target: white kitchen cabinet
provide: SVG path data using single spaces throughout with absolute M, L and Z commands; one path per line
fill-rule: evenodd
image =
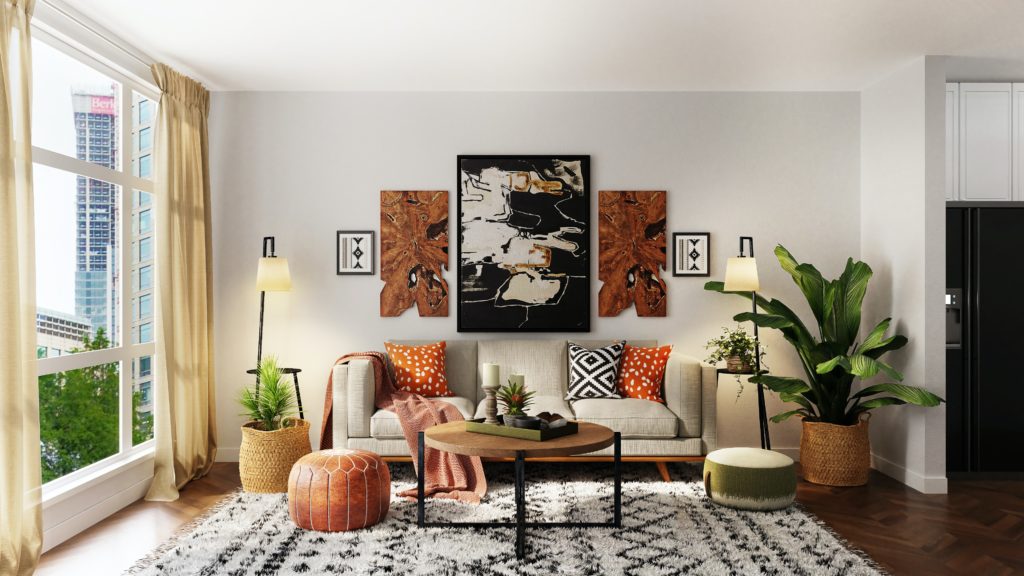
M 959 200 L 959 120 L 958 115 L 959 83 L 947 83 L 945 94 L 945 111 L 946 115 L 945 132 L 945 197 L 947 201 L 954 201 Z
M 1013 120 L 1014 94 L 1013 86 L 1009 83 L 959 83 L 959 180 L 958 199 L 962 201 L 1011 201 L 1014 196 L 1014 124 Z
M 1024 83 L 1013 83 L 1013 151 L 1014 159 L 1013 172 L 1014 190 L 1013 201 L 1024 201 Z

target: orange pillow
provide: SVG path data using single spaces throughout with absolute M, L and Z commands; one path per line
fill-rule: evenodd
M 623 398 L 638 398 L 663 403 L 662 392 L 662 384 L 668 359 L 672 349 L 671 345 L 654 348 L 633 347 L 627 344 L 624 351 L 617 381 L 618 391 Z
M 446 341 L 421 346 L 407 346 L 385 342 L 386 350 L 393 366 L 398 389 L 429 397 L 449 397 L 455 395 L 448 389 L 445 360 Z

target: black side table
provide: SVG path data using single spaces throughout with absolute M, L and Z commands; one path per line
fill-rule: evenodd
M 294 389 L 298 406 L 300 419 L 304 419 L 304 414 L 300 390 L 299 387 L 298 375 L 301 371 L 301 369 L 295 368 L 279 368 L 280 372 L 283 374 L 292 376 Z M 251 375 L 256 375 L 259 371 L 256 369 L 250 369 L 245 372 Z

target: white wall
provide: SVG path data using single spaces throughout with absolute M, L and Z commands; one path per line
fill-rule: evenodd
M 945 274 L 943 163 L 944 147 L 944 71 L 941 58 L 921 58 L 861 92 L 861 256 L 875 271 L 864 312 L 865 329 L 884 317 L 893 316 L 896 329 L 911 340 L 906 348 L 888 357 L 904 373 L 905 383 L 923 387 L 944 396 L 945 386 L 943 293 Z M 945 407 L 926 409 L 904 405 L 875 411 L 871 420 L 874 466 L 922 492 L 945 492 Z
M 789 301 L 798 311 L 807 312 L 799 292 L 773 259 L 771 248 L 782 242 L 798 257 L 817 264 L 826 275 L 838 275 L 846 257 L 860 255 L 860 105 L 857 93 L 216 93 L 213 99 L 210 130 L 214 223 L 215 344 L 220 458 L 234 459 L 240 441 L 237 393 L 255 359 L 258 301 L 254 281 L 261 236 L 276 235 L 279 255 L 289 258 L 294 291 L 268 294 L 264 351 L 278 354 L 285 365 L 302 367 L 302 388 L 308 417 L 318 431 L 325 385 L 332 362 L 344 352 L 381 348 L 385 338 L 493 338 L 498 336 L 456 333 L 453 270 L 446 275 L 453 296 L 449 318 L 419 318 L 413 308 L 399 318 L 379 318 L 380 277 L 335 276 L 335 232 L 340 229 L 379 229 L 379 189 L 448 189 L 454 229 L 457 154 L 571 153 L 591 155 L 591 191 L 606 189 L 667 189 L 670 231 L 711 231 L 714 279 L 723 277 L 725 257 L 735 254 L 740 233 L 756 238 L 764 293 Z M 703 343 L 746 306 L 741 299 L 703 292 L 704 278 L 673 278 L 668 271 L 669 317 L 639 320 L 631 309 L 616 318 L 597 318 L 597 257 L 592 257 L 593 337 L 656 338 L 703 359 Z M 719 429 L 724 443 L 757 444 L 756 415 L 749 386 L 741 403 L 722 401 Z M 798 366 L 788 344 L 771 332 L 765 335 L 772 371 L 797 375 Z M 773 425 L 774 447 L 796 449 L 799 441 L 799 424 Z M 735 382 L 723 380 L 723 398 L 735 397 Z M 449 252 L 453 266 L 456 251 L 453 239 Z M 768 410 L 778 411 L 779 403 L 773 397 Z M 592 222 L 596 223 L 596 202 L 592 202 Z M 590 245 L 596 251 L 596 224 Z

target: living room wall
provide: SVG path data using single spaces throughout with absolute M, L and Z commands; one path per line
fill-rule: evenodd
M 590 154 L 592 190 L 662 189 L 668 191 L 668 231 L 711 231 L 712 278 L 723 278 L 726 257 L 736 254 L 739 234 L 755 236 L 763 293 L 781 298 L 809 319 L 801 294 L 770 253 L 779 242 L 829 276 L 838 275 L 847 256 L 860 256 L 860 101 L 858 93 L 227 93 L 213 94 L 210 131 L 213 196 L 215 343 L 220 460 L 236 460 L 242 419 L 235 399 L 255 361 L 259 300 L 254 281 L 262 236 L 276 236 L 278 254 L 289 259 L 294 289 L 287 293 L 268 293 L 264 352 L 278 355 L 284 365 L 300 367 L 303 399 L 317 439 L 325 387 L 332 362 L 344 352 L 381 349 L 386 338 L 500 338 L 499 334 L 456 333 L 454 269 L 445 274 L 452 294 L 448 318 L 419 318 L 413 308 L 399 318 L 379 318 L 380 277 L 335 275 L 335 231 L 378 229 L 380 189 L 444 189 L 450 191 L 451 232 L 456 231 L 456 155 L 461 154 Z M 731 316 L 747 308 L 740 299 L 703 292 L 704 278 L 676 278 L 665 272 L 669 293 L 667 318 L 638 318 L 631 309 L 614 318 L 597 318 L 596 202 L 592 200 L 592 338 L 655 338 L 695 357 L 705 357 L 704 342 L 732 323 Z M 720 379 L 719 436 L 723 445 L 758 444 L 753 386 L 737 398 L 737 385 L 730 377 Z M 772 373 L 799 375 L 795 354 L 783 340 L 770 331 L 764 335 Z M 800 424 L 772 425 L 773 446 L 796 456 Z M 570 334 L 524 335 L 520 338 L 573 338 Z M 449 265 L 455 267 L 455 236 L 452 236 Z M 781 405 L 772 397 L 768 413 L 776 413 Z

